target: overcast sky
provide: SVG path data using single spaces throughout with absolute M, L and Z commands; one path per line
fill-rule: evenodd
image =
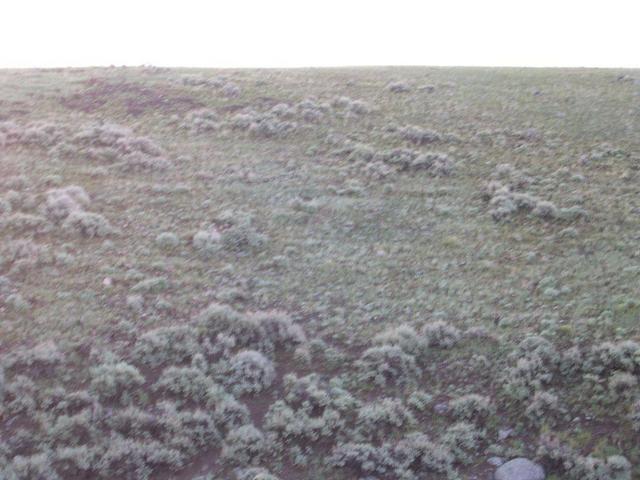
M 577 1 L 571 0 L 449 0 L 434 1 L 264 0 L 260 1 L 238 0 L 2 0 L 0 11 L 0 67 L 45 67 L 107 65 L 138 65 L 218 67 L 282 67 L 372 65 L 558 66 L 640 67 L 640 0 Z

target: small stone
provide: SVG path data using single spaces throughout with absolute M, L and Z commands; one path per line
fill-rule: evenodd
M 504 464 L 504 459 L 500 457 L 494 456 L 495 457 L 490 457 L 487 461 L 487 463 L 495 467 L 499 467 Z
M 102 281 L 104 287 L 108 288 L 112 286 L 113 282 L 112 278 L 110 277 L 106 277 L 105 279 L 104 277 L 103 283 Z
M 498 439 L 501 441 L 506 439 L 511 436 L 513 432 L 513 428 L 504 428 L 498 430 Z
M 517 458 L 505 463 L 498 468 L 495 473 L 495 480 L 545 480 L 545 473 L 543 467 L 525 458 Z
M 440 414 L 444 414 L 448 411 L 449 407 L 448 408 L 448 403 L 444 402 L 442 402 L 435 405 L 434 404 L 434 409 L 436 413 Z

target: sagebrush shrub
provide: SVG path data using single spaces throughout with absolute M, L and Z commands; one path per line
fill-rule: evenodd
M 456 460 L 466 464 L 471 463 L 479 451 L 481 443 L 485 436 L 484 432 L 478 429 L 474 424 L 466 422 L 460 422 L 448 427 L 442 438 L 443 445 L 447 447 Z
M 272 475 L 267 469 L 255 467 L 253 468 L 240 469 L 236 471 L 236 480 L 279 480 L 278 476 Z
M 190 361 L 193 356 L 200 351 L 200 346 L 198 340 L 198 333 L 193 327 L 186 325 L 163 327 L 148 331 L 139 336 L 134 347 L 132 354 L 136 360 L 150 366 L 155 367 L 169 363 L 174 364 L 178 364 Z
M 441 320 L 429 323 L 424 326 L 421 332 L 429 346 L 444 348 L 452 348 L 458 343 L 462 336 L 461 331 L 456 327 L 447 323 L 447 322 Z
M 202 401 L 206 398 L 209 391 L 215 384 L 212 378 L 207 375 L 202 369 L 195 367 L 181 367 L 171 366 L 164 369 L 154 386 L 155 390 L 167 392 L 181 398 L 196 401 Z
M 419 359 L 426 353 L 428 346 L 424 338 L 416 332 L 414 328 L 409 325 L 403 324 L 396 327 L 393 327 L 382 332 L 374 337 L 373 342 L 376 345 L 390 345 L 397 346 L 403 350 L 407 354 L 412 355 Z
M 383 345 L 370 348 L 364 351 L 356 363 L 359 381 L 364 383 L 373 382 L 377 385 L 382 386 L 389 384 L 396 384 L 400 385 L 412 383 L 421 376 L 421 372 L 416 363 L 415 357 L 404 352 L 400 347 L 391 345 Z
M 410 125 L 401 128 L 398 132 L 401 138 L 417 145 L 423 145 L 441 141 L 441 135 L 437 132 L 419 127 Z
M 257 393 L 271 386 L 275 378 L 275 370 L 273 362 L 257 351 L 249 350 L 244 350 L 234 355 L 229 361 L 229 367 L 226 379 L 228 385 L 236 394 Z
M 412 89 L 411 88 L 408 83 L 407 83 L 403 81 L 396 81 L 389 83 L 386 88 L 391 92 L 394 93 L 404 93 L 408 92 Z
M 43 373 L 49 372 L 53 368 L 62 364 L 65 359 L 64 353 L 58 348 L 57 344 L 51 341 L 47 341 L 30 348 L 20 348 L 15 350 L 5 358 L 5 366 L 10 369 L 27 369 L 32 368 Z
M 356 424 L 358 434 L 368 441 L 380 442 L 387 438 L 391 437 L 394 432 L 402 431 L 410 427 L 415 423 L 415 419 L 411 413 L 404 405 L 401 400 L 393 398 L 384 398 L 365 405 L 359 409 Z
M 115 231 L 106 218 L 100 214 L 78 210 L 72 210 L 66 217 L 63 223 L 63 228 L 86 237 L 103 237 L 111 234 Z
M 230 395 L 224 395 L 223 398 L 210 402 L 215 406 L 214 413 L 214 418 L 219 428 L 224 432 L 228 432 L 239 427 L 250 423 L 250 413 L 246 405 L 240 402 Z
M 180 240 L 176 234 L 172 232 L 162 232 L 156 237 L 155 242 L 158 246 L 164 249 L 170 250 L 176 248 L 180 244 Z
M 225 438 L 221 455 L 226 462 L 236 465 L 242 466 L 246 466 L 259 463 L 262 458 L 268 451 L 268 443 L 263 433 L 252 425 L 244 425 L 230 431 Z
M 555 424 L 555 418 L 560 410 L 559 401 L 558 397 L 554 393 L 546 391 L 536 391 L 525 411 L 525 416 L 535 425 L 540 425 L 545 423 L 551 425 Z
M 483 396 L 476 394 L 468 394 L 457 398 L 449 402 L 449 406 L 452 414 L 457 420 L 461 420 L 470 421 L 476 423 L 484 423 L 491 414 L 493 410 L 489 397 Z
M 432 442 L 426 434 L 418 432 L 414 432 L 408 434 L 401 439 L 393 449 L 393 453 L 397 465 L 395 470 L 399 473 L 408 472 L 415 474 L 422 474 L 432 472 L 447 474 L 451 472 L 454 461 L 454 457 L 448 448 L 440 444 Z
M 114 435 L 108 441 L 108 445 L 97 462 L 96 469 L 102 477 L 113 478 L 148 480 L 155 469 L 164 467 L 174 471 L 183 466 L 185 461 L 184 457 L 178 450 L 166 447 L 159 442 L 151 440 L 147 441 L 136 441 Z
M 130 398 L 130 393 L 146 382 L 143 376 L 136 367 L 125 362 L 103 364 L 90 369 L 91 378 L 90 390 L 98 396 L 102 400 L 124 400 Z

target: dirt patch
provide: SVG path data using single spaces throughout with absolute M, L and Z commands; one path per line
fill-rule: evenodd
M 137 83 L 124 81 L 113 82 L 98 78 L 92 78 L 84 82 L 85 89 L 60 99 L 61 104 L 67 108 L 88 113 L 92 113 L 100 109 L 108 102 L 118 104 L 130 115 L 139 116 L 149 111 L 161 111 L 165 113 L 184 113 L 191 110 L 204 107 L 202 103 L 167 86 L 143 86 Z

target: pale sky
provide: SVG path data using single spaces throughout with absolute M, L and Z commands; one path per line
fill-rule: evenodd
M 640 0 L 577 1 L 571 0 L 415 0 L 371 1 L 307 0 L 179 0 L 0 0 L 0 67 L 52 67 L 106 65 L 139 65 L 213 67 L 279 67 L 389 65 L 532 66 L 640 67 Z

